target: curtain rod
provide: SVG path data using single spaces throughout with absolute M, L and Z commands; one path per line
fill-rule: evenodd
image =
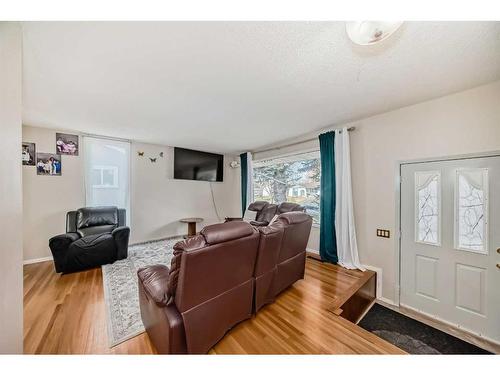
M 105 140 L 118 141 L 130 143 L 132 143 L 133 142 L 129 139 L 120 138 L 107 136 L 103 136 L 94 134 L 84 133 L 80 133 L 81 136 L 86 137 L 101 139 Z
M 256 151 L 252 153 L 255 154 L 276 150 L 280 150 L 281 149 L 290 147 L 313 141 L 319 139 L 316 137 L 292 143 L 285 145 L 275 147 L 267 149 Z M 349 131 L 354 131 L 355 127 L 353 126 L 346 129 Z M 339 129 L 334 129 L 331 131 L 335 130 L 339 130 Z M 340 133 L 342 130 L 340 129 Z

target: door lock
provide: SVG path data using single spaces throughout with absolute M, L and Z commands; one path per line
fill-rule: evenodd
M 500 268 L 500 264 L 497 263 L 496 266 L 499 270 Z

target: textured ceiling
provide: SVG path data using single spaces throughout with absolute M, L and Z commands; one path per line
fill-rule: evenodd
M 233 152 L 254 149 L 326 127 L 423 101 L 500 79 L 500 22 L 408 22 L 389 39 L 378 45 L 366 47 L 355 46 L 347 39 L 343 22 L 85 22 L 25 22 L 24 27 L 24 124 L 65 129 L 217 152 Z

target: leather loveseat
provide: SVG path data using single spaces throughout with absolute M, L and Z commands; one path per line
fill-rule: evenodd
M 278 205 L 274 204 L 264 201 L 255 201 L 248 206 L 248 210 L 256 212 L 255 220 L 250 222 L 253 226 L 267 226 L 271 221 L 275 215 L 279 215 L 288 212 L 295 212 L 293 211 L 305 212 L 305 208 L 298 204 L 290 202 L 284 202 Z
M 126 225 L 126 210 L 115 207 L 88 207 L 68 212 L 66 216 L 66 233 L 52 237 L 49 241 L 49 246 L 53 255 L 56 272 L 62 272 L 66 273 L 78 271 L 110 263 L 122 259 L 127 258 L 130 229 Z
M 238 323 L 251 317 L 253 308 L 253 294 L 255 281 L 253 275 L 260 233 L 247 223 L 240 220 L 204 227 L 199 234 L 176 244 L 170 269 L 164 266 L 155 266 L 143 268 L 138 271 L 139 287 L 139 296 L 142 319 L 147 332 L 158 352 L 162 354 L 205 353 L 232 327 Z
M 302 212 L 289 212 L 279 216 L 275 223 L 266 227 L 255 227 L 243 221 L 232 221 L 205 227 L 199 234 L 174 245 L 174 256 L 170 268 L 160 265 L 146 267 L 138 270 L 139 294 L 142 319 L 149 337 L 160 354 L 196 353 L 205 353 L 222 338 L 227 331 L 240 322 L 249 318 L 265 304 L 273 302 L 279 293 L 304 276 L 306 247 L 313 218 Z
M 279 294 L 294 283 L 304 277 L 306 253 L 306 249 L 312 225 L 312 217 L 302 212 L 287 212 L 278 216 L 277 220 L 269 226 L 265 227 L 258 227 L 261 237 L 255 273 L 256 281 L 255 292 L 255 312 L 266 304 L 274 301 Z

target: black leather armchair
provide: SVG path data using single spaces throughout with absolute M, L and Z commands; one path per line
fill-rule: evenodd
M 66 233 L 53 237 L 48 242 L 53 255 L 56 272 L 62 272 L 66 273 L 78 271 L 114 262 L 114 261 L 127 258 L 130 228 L 126 226 L 126 210 L 115 207 L 88 207 L 68 212 L 66 218 Z

